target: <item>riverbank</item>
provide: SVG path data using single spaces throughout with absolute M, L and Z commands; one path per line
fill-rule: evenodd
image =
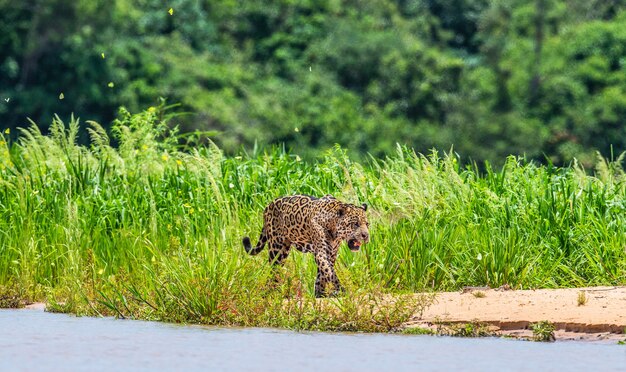
M 420 328 L 440 334 L 444 333 L 454 334 L 462 325 L 471 324 L 474 330 L 480 328 L 480 332 L 476 334 L 529 339 L 533 337 L 531 324 L 546 321 L 555 326 L 554 336 L 558 341 L 569 340 L 615 342 L 626 340 L 626 314 L 623 310 L 626 306 L 626 287 L 605 286 L 597 287 L 526 290 L 495 289 L 474 287 L 455 292 L 441 292 L 432 294 L 432 302 L 405 323 L 405 329 Z M 46 303 L 34 303 L 24 307 L 27 309 L 43 311 L 46 307 Z
M 626 287 L 597 287 L 554 289 L 524 290 L 493 289 L 472 287 L 462 291 L 437 293 L 432 304 L 420 314 L 416 314 L 409 322 L 407 326 L 434 329 L 446 326 L 470 323 L 483 325 L 491 334 L 521 338 L 533 337 L 530 324 L 547 320 L 555 326 L 555 336 L 557 340 L 624 340 L 626 325 Z

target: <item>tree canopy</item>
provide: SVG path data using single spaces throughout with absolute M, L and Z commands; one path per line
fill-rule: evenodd
M 169 120 L 184 133 L 203 132 L 227 152 L 281 143 L 303 156 L 314 156 L 337 143 L 356 156 L 380 156 L 393 150 L 398 142 L 422 151 L 452 148 L 467 159 L 500 163 L 510 154 L 524 154 L 527 158 L 562 164 L 576 158 L 583 164 L 592 164 L 596 151 L 606 156 L 626 150 L 626 0 L 375 0 L 285 0 L 243 1 L 173 0 L 168 3 L 150 0 L 27 0 L 19 2 L 0 1 L 0 128 L 26 127 L 28 116 L 45 128 L 55 113 L 64 118 L 71 114 L 109 126 L 122 106 L 134 112 L 158 105 L 160 96 L 184 113 Z

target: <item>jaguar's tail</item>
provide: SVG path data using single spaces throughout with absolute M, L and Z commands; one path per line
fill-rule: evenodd
M 248 236 L 245 236 L 242 241 L 246 252 L 251 255 L 255 255 L 262 251 L 267 241 L 267 237 L 265 233 L 265 231 L 263 231 L 256 246 L 252 247 L 250 239 Z

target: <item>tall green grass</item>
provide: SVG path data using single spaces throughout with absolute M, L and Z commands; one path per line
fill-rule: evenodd
M 595 170 L 584 170 L 575 162 L 568 168 L 541 166 L 511 156 L 501 169 L 462 167 L 454 153 L 422 155 L 401 147 L 384 159 L 372 159 L 364 164 L 352 162 L 346 152 L 336 147 L 317 162 L 306 162 L 282 149 L 227 158 L 215 145 L 181 146 L 176 131 L 168 129 L 158 108 L 133 115 L 123 110 L 111 133 L 116 146 L 98 123 L 86 123 L 92 142 L 87 147 L 76 143 L 80 123 L 73 117 L 67 125 L 56 117 L 46 136 L 34 124 L 20 132 L 14 144 L 0 136 L 0 304 L 15 306 L 21 300 L 48 300 L 51 309 L 88 314 L 113 314 L 117 316 L 215 324 L 265 325 L 312 329 L 350 329 L 383 330 L 395 328 L 423 303 L 410 296 L 390 299 L 384 295 L 433 290 L 452 290 L 467 285 L 509 285 L 519 288 L 626 284 L 626 178 L 621 166 L 623 156 L 611 162 L 599 157 Z M 256 257 L 246 255 L 241 244 L 242 235 L 259 236 L 263 209 L 273 198 L 294 193 L 317 195 L 332 194 L 345 201 L 370 204 L 371 242 L 355 255 L 342 247 L 336 269 L 349 290 L 346 298 L 317 302 L 312 297 L 316 267 L 311 256 L 293 252 L 284 269 L 273 272 L 266 263 L 266 252 Z

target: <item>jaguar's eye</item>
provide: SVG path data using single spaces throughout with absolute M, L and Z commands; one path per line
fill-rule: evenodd
M 358 222 L 354 224 L 354 226 L 357 230 L 360 226 L 360 225 Z

